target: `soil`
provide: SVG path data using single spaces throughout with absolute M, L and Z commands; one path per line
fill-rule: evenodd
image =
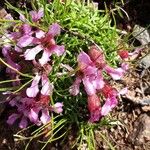
M 150 52 L 150 47 L 147 47 L 143 52 L 142 56 L 137 59 L 136 65 L 131 66 L 127 74 L 124 78 L 122 82 L 118 83 L 113 83 L 115 87 L 119 89 L 123 86 L 128 86 L 129 92 L 123 97 L 121 97 L 119 105 L 112 113 L 114 119 L 118 120 L 118 125 L 112 128 L 108 129 L 104 128 L 102 132 L 109 140 L 113 146 L 115 145 L 115 150 L 149 150 L 150 148 L 150 88 L 150 65 L 146 68 L 141 68 L 139 61 L 142 57 Z M 8 116 L 13 110 L 8 106 L 4 103 L 1 103 L 4 99 L 0 94 L 0 150 L 23 150 L 26 144 L 26 141 L 16 141 L 13 135 L 17 133 L 20 129 L 16 126 L 9 126 L 6 122 Z M 119 18 L 118 20 L 118 24 L 122 23 L 122 27 L 125 25 L 130 25 L 132 29 L 133 24 L 139 24 L 145 26 L 150 23 L 150 0 L 130 0 L 126 2 L 124 8 L 128 13 L 130 17 L 130 21 L 128 22 Z M 108 150 L 109 148 L 107 143 L 101 138 L 100 133 L 102 131 L 95 131 L 95 135 L 97 150 Z M 40 145 L 35 141 L 30 144 L 29 149 L 35 150 L 39 150 Z M 20 0 L 17 4 L 17 6 L 20 5 L 23 7 L 24 0 Z M 46 149 L 50 150 L 58 149 L 50 145 Z M 4 8 L 4 0 L 0 5 L 1 8 Z M 65 146 L 59 149 L 71 149 Z M 16 5 L 16 1 L 11 1 L 12 4 Z M 100 8 L 104 7 L 100 2 L 99 7 Z M 150 59 L 149 58 L 146 61 L 148 64 Z M 0 14 L 0 15 L 4 15 L 4 12 Z M 108 4 L 110 7 L 111 3 Z M 66 144 L 67 146 L 70 144 Z

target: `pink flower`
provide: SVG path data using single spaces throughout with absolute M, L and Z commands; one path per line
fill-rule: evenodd
M 77 77 L 75 81 L 71 87 L 70 86 L 70 90 L 69 90 L 72 95 L 77 95 L 79 92 L 79 87 L 82 80 L 86 93 L 89 95 L 92 95 L 96 93 L 96 91 L 102 88 L 103 88 L 104 84 L 103 78 L 101 73 L 95 65 L 90 58 L 85 52 L 81 52 L 78 57 L 79 74 L 80 74 L 81 71 L 81 75 L 79 75 Z
M 7 123 L 12 125 L 18 118 L 20 120 L 19 127 L 22 128 L 26 128 L 28 124 L 28 120 L 29 121 L 39 126 L 39 125 L 48 123 L 50 120 L 49 105 L 47 101 L 47 100 L 45 100 L 45 97 L 42 96 L 34 98 L 30 98 L 18 96 L 17 96 L 10 101 L 11 106 L 16 106 L 17 108 L 18 113 L 13 113 L 15 114 L 10 115 L 7 121 Z M 61 106 L 60 106 L 56 104 L 57 109 L 55 110 L 61 111 Z M 49 101 L 49 96 L 46 96 L 46 98 L 47 99 L 47 97 Z M 41 118 L 40 116 L 41 113 Z M 53 111 L 52 109 L 51 111 Z
M 43 52 L 42 56 L 39 60 L 39 61 L 42 66 L 47 63 L 50 59 L 49 57 L 53 54 L 57 54 L 55 55 L 59 56 L 63 54 L 65 50 L 64 51 L 64 46 L 60 46 L 56 45 L 56 43 L 54 39 L 55 36 L 60 34 L 60 26 L 56 23 L 55 23 L 51 25 L 48 32 L 44 35 L 45 34 L 41 34 L 44 36 L 42 36 L 39 38 L 38 38 L 39 36 L 34 39 L 34 44 L 38 45 L 37 46 L 33 48 L 29 49 L 26 50 L 24 54 L 25 59 L 28 60 L 34 60 L 36 56 L 39 52 L 43 50 Z
M 42 9 L 37 10 L 39 11 L 30 11 L 30 14 L 33 22 L 36 22 L 40 20 L 44 15 L 44 10 Z

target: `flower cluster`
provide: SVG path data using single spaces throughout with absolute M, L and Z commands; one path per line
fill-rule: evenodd
M 42 30 L 39 26 L 42 20 L 44 14 L 42 8 L 38 11 L 33 11 L 29 12 L 32 23 L 27 20 L 24 15 L 20 14 L 20 19 L 22 23 L 16 26 L 16 27 L 13 31 L 9 30 L 1 37 L 5 44 L 3 46 L 2 51 L 5 61 L 7 65 L 6 72 L 10 79 L 13 79 L 12 85 L 15 87 L 18 86 L 23 88 L 14 93 L 9 92 L 9 103 L 11 106 L 16 108 L 16 112 L 10 115 L 7 121 L 9 124 L 13 124 L 17 120 L 19 120 L 19 128 L 26 128 L 29 122 L 39 125 L 45 124 L 49 122 L 51 117 L 51 112 L 60 113 L 63 111 L 63 103 L 58 102 L 52 105 L 51 102 L 51 98 L 53 91 L 54 87 L 53 83 L 49 79 L 49 75 L 52 71 L 54 62 L 51 57 L 54 54 L 59 57 L 65 53 L 65 49 L 63 45 L 57 45 L 55 38 L 57 36 L 61 33 L 61 27 L 56 22 L 49 26 L 48 31 Z M 70 94 L 75 96 L 79 94 L 80 90 L 80 84 L 83 83 L 85 90 L 87 94 L 88 106 L 87 106 L 90 113 L 90 122 L 99 121 L 101 117 L 106 115 L 118 104 L 117 98 L 119 94 L 123 94 L 125 91 L 118 92 L 117 90 L 110 85 L 108 83 L 104 78 L 104 74 L 106 74 L 114 80 L 120 80 L 128 68 L 128 66 L 126 63 L 122 63 L 120 68 L 113 68 L 107 64 L 102 50 L 95 46 L 91 46 L 88 52 L 88 54 L 83 51 L 81 51 L 77 58 L 78 64 L 78 70 L 76 74 L 76 78 L 73 84 L 69 90 Z M 24 86 L 21 80 L 21 76 L 23 73 L 27 74 L 30 72 L 33 76 L 29 75 L 32 79 L 32 83 L 26 88 L 27 84 Z M 127 58 L 129 54 L 126 52 L 119 52 L 119 54 L 122 59 Z M 69 71 L 73 70 L 69 65 L 65 64 L 59 64 L 63 67 Z M 101 108 L 100 97 L 107 100 Z M 61 72 L 57 72 L 58 77 L 64 74 Z
M 53 88 L 54 88 L 53 83 L 50 82 L 48 77 L 52 69 L 52 60 L 50 59 L 51 55 L 55 54 L 58 56 L 64 55 L 65 51 L 63 44 L 62 46 L 56 44 L 55 37 L 60 34 L 61 30 L 60 27 L 57 23 L 53 23 L 49 28 L 47 32 L 46 32 L 35 26 L 32 26 L 27 20 L 24 15 L 20 14 L 20 20 L 22 20 L 21 25 L 17 26 L 15 31 L 9 31 L 2 36 L 2 38 L 5 43 L 2 49 L 2 53 L 8 66 L 6 70 L 7 75 L 12 79 L 17 79 L 13 82 L 13 86 L 22 86 L 20 75 L 16 70 L 22 72 L 27 72 L 34 73 L 34 78 L 33 76 L 32 82 L 30 86 L 23 90 L 23 92 L 19 92 L 16 94 L 9 93 L 9 100 L 10 100 L 9 104 L 13 107 L 17 108 L 17 112 L 10 115 L 7 121 L 9 124 L 13 124 L 16 120 L 20 118 L 19 127 L 24 128 L 28 125 L 28 121 L 29 121 L 37 125 L 45 124 L 50 121 L 50 112 L 61 113 L 63 110 L 63 104 L 58 102 L 52 106 L 50 103 L 50 96 L 52 96 Z M 40 22 L 44 14 L 42 8 L 38 11 L 31 11 L 30 16 L 33 23 L 38 25 Z
M 93 122 L 97 121 L 103 116 L 107 115 L 117 104 L 117 97 L 119 93 L 107 83 L 103 76 L 103 72 L 107 73 L 109 75 L 115 80 L 120 80 L 124 74 L 128 67 L 126 63 L 122 64 L 120 68 L 116 68 L 116 69 L 111 67 L 106 63 L 104 55 L 101 49 L 99 49 L 95 46 L 91 46 L 90 50 L 89 50 L 88 54 L 82 51 L 79 55 L 78 58 L 78 67 L 79 69 L 77 73 L 76 79 L 72 86 L 70 88 L 70 93 L 75 96 L 79 93 L 80 82 L 81 83 L 82 82 L 84 86 L 84 88 L 88 96 L 88 107 L 90 114 L 90 121 Z M 100 95 L 106 98 L 106 100 L 105 104 L 101 107 L 99 95 Z

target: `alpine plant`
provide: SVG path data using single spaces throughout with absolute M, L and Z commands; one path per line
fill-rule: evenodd
M 60 25 L 56 23 L 51 24 L 46 32 L 38 27 L 44 15 L 42 8 L 38 11 L 33 11 L 29 12 L 31 20 L 36 26 L 32 26 L 29 22 L 24 15 L 20 14 L 20 19 L 22 22 L 21 24 L 16 26 L 15 30 L 8 30 L 1 38 L 5 43 L 2 48 L 2 53 L 6 63 L 8 64 L 6 69 L 6 73 L 10 79 L 13 79 L 12 86 L 14 87 L 22 85 L 20 73 L 19 75 L 18 72 L 25 72 L 25 74 L 29 72 L 32 74 L 32 82 L 27 86 L 21 90 L 17 92 L 13 92 L 7 91 L 9 103 L 11 106 L 16 108 L 16 111 L 8 117 L 7 123 L 12 125 L 18 119 L 20 128 L 25 128 L 31 123 L 38 125 L 46 124 L 50 121 L 51 117 L 51 112 L 59 113 L 63 112 L 63 102 L 58 102 L 52 105 L 51 101 L 51 97 L 53 93 L 54 86 L 52 82 L 50 82 L 49 77 L 53 68 L 54 61 L 51 56 L 54 54 L 59 57 L 65 53 L 65 49 L 64 45 L 57 45 L 55 40 L 56 36 L 60 35 L 61 31 Z M 104 79 L 104 73 L 111 77 L 114 80 L 120 80 L 123 76 L 128 68 L 127 64 L 122 63 L 121 67 L 117 68 L 113 68 L 106 63 L 105 57 L 101 49 L 95 46 L 91 46 L 87 54 L 82 50 L 77 57 L 78 66 L 78 70 L 75 74 L 76 78 L 74 82 L 69 89 L 70 94 L 74 96 L 78 95 L 80 91 L 80 86 L 81 82 L 84 86 L 84 89 L 87 95 L 87 107 L 89 111 L 90 115 L 89 121 L 94 122 L 99 121 L 102 117 L 107 115 L 118 103 L 117 98 L 119 94 L 125 93 L 125 91 L 119 92 L 114 88 L 110 85 L 106 79 Z M 126 51 L 120 51 L 119 54 L 122 59 L 126 59 L 131 54 Z M 105 99 L 105 102 L 103 106 L 101 104 L 101 99 Z M 72 70 L 70 66 L 66 64 L 63 66 Z M 6 19 L 12 19 L 12 16 Z

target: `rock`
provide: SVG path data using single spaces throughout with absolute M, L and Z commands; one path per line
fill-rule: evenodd
M 140 68 L 147 69 L 150 67 L 150 54 L 147 55 L 140 60 L 139 65 Z
M 144 144 L 145 145 L 150 146 L 150 116 L 147 114 L 141 114 L 139 118 L 135 121 L 133 128 L 133 132 L 129 134 L 129 137 L 128 138 L 130 143 L 131 143 L 136 146 Z
M 138 25 L 135 25 L 133 29 L 132 35 L 138 40 L 139 40 L 142 45 L 145 45 L 149 43 L 150 41 L 150 31 L 145 28 Z

